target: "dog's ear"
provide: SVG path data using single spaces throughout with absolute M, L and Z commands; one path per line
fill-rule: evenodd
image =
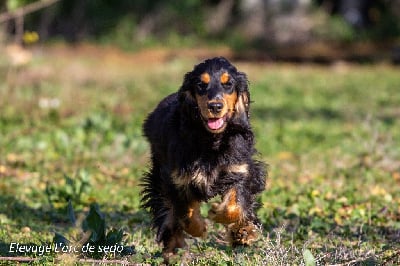
M 194 88 L 195 81 L 194 77 L 193 72 L 189 72 L 184 76 L 184 80 L 181 87 L 178 92 L 178 99 L 181 110 L 181 112 L 187 114 L 183 116 L 183 119 L 187 121 L 195 121 L 198 115 L 198 110 L 197 103 L 195 97 L 192 92 L 193 92 Z
M 178 92 L 178 98 L 180 103 L 188 103 L 193 104 L 195 101 L 194 97 L 192 94 L 192 89 L 194 82 L 193 77 L 193 73 L 191 72 L 189 72 L 185 74 L 183 82 Z
M 236 81 L 237 83 L 236 88 L 238 96 L 235 106 L 235 118 L 240 124 L 248 126 L 249 124 L 249 116 L 250 100 L 250 96 L 248 80 L 246 74 L 242 72 L 237 72 Z

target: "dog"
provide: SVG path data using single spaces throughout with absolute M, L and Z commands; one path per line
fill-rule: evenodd
M 142 207 L 149 210 L 152 216 L 152 227 L 157 230 L 156 241 L 163 244 L 163 256 L 167 258 L 175 253 L 177 248 L 185 247 L 185 233 L 195 237 L 205 236 L 207 228 L 206 222 L 200 213 L 200 203 L 221 194 L 221 203 L 213 203 L 207 217 L 215 222 L 226 225 L 228 239 L 232 245 L 248 245 L 256 240 L 262 226 L 256 215 L 257 207 L 256 196 L 265 189 L 266 175 L 265 164 L 252 158 L 257 152 L 254 146 L 254 136 L 249 122 L 250 94 L 246 74 L 237 70 L 228 60 L 222 57 L 216 57 L 202 62 L 184 76 L 184 81 L 178 92 L 171 94 L 161 101 L 153 112 L 149 114 L 143 125 L 144 136 L 148 139 L 151 149 L 151 167 L 142 180 Z

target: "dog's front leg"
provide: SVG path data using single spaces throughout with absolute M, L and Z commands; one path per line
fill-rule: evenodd
M 207 216 L 215 222 L 221 223 L 227 226 L 228 232 L 227 236 L 229 241 L 233 246 L 238 245 L 249 245 L 257 239 L 260 230 L 257 226 L 256 217 L 253 210 L 253 201 L 254 196 L 250 195 L 247 195 L 243 187 L 240 184 L 228 190 L 223 196 L 222 202 L 212 204 L 212 207 Z
M 188 204 L 188 206 L 186 209 L 186 213 L 184 213 L 182 218 L 180 219 L 181 221 L 182 226 L 185 232 L 186 232 L 194 237 L 204 237 L 206 234 L 207 227 L 205 222 L 203 218 L 200 213 L 200 202 L 195 200 Z

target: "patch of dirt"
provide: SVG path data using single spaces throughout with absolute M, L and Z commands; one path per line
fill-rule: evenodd
M 119 80 L 143 79 L 143 77 L 157 73 L 167 73 L 166 65 L 169 69 L 175 66 L 180 66 L 182 62 L 191 66 L 196 63 L 210 57 L 219 56 L 232 57 L 233 53 L 228 47 L 210 48 L 205 47 L 199 48 L 168 48 L 160 47 L 148 48 L 130 52 L 122 50 L 118 48 L 109 46 L 102 46 L 85 43 L 74 45 L 70 45 L 63 43 L 44 45 L 33 47 L 26 49 L 19 49 L 24 53 L 28 53 L 32 55 L 30 59 L 22 65 L 16 66 L 10 61 L 6 62 L 5 69 L 10 73 L 7 78 L 7 82 L 13 85 L 11 87 L 22 86 L 34 86 L 39 84 L 45 80 L 61 82 L 65 85 L 78 86 L 86 84 L 94 84 L 98 82 L 105 84 L 113 84 Z

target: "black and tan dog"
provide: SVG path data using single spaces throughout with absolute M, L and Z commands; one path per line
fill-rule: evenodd
M 152 224 L 157 230 L 157 241 L 164 244 L 163 254 L 167 257 L 177 249 L 185 246 L 184 232 L 196 237 L 204 236 L 206 230 L 206 224 L 200 214 L 200 203 L 218 195 L 222 195 L 222 202 L 218 204 L 214 203 L 209 213 L 209 218 L 218 223 L 226 224 L 228 231 L 228 237 L 233 245 L 246 245 L 255 240 L 260 226 L 255 212 L 257 205 L 255 201 L 256 194 L 264 190 L 266 174 L 264 164 L 252 158 L 255 153 L 254 138 L 249 121 L 250 96 L 247 77 L 224 58 L 220 57 L 206 60 L 195 66 L 193 70 L 185 75 L 183 84 L 178 92 L 166 97 L 148 117 L 143 126 L 145 135 L 150 142 L 152 166 L 144 178 L 144 188 L 142 200 L 142 206 L 149 209 L 152 215 Z

